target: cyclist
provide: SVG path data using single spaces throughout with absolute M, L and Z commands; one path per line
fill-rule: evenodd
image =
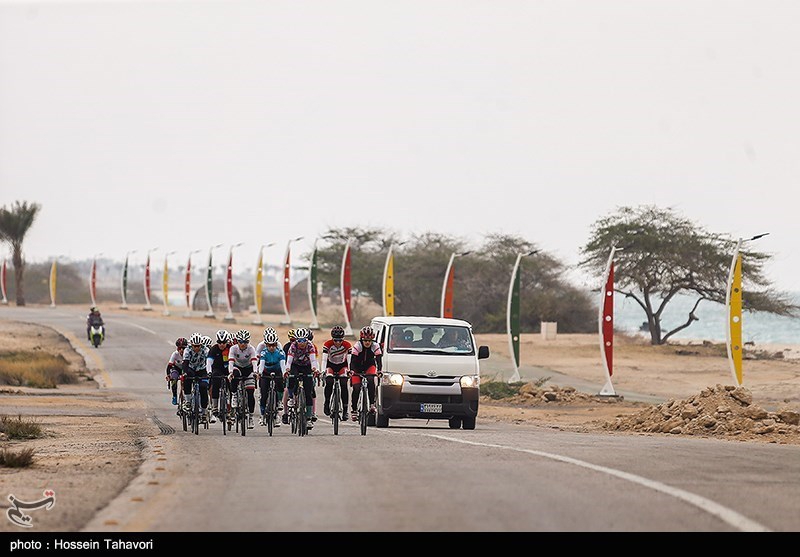
M 170 357 L 166 369 L 166 381 L 170 383 L 172 394 L 172 405 L 178 405 L 177 394 L 177 389 L 183 361 L 183 354 L 188 345 L 187 339 L 183 337 L 179 337 L 175 343 L 176 349 Z
M 349 399 L 347 385 L 348 361 L 352 347 L 351 343 L 344 340 L 345 332 L 343 328 L 337 325 L 330 330 L 331 338 L 324 342 L 322 350 L 322 362 L 321 369 L 325 371 L 324 404 L 324 415 L 330 415 L 330 400 L 333 390 L 334 381 L 339 380 L 342 403 L 341 407 L 343 411 L 347 408 Z
M 298 411 L 304 411 L 309 419 L 308 428 L 314 428 L 311 419 L 313 411 L 313 399 L 311 395 L 314 389 L 314 377 L 318 372 L 315 346 L 308 339 L 310 331 L 305 328 L 299 328 L 294 331 L 295 339 L 290 345 L 287 356 L 285 377 L 289 379 L 288 385 L 289 397 L 293 397 L 298 383 L 298 377 L 302 376 L 304 389 L 307 394 L 306 405 L 305 409 L 298 408 Z M 285 410 L 282 419 L 284 424 L 288 424 L 288 415 Z
M 259 424 L 268 426 L 265 415 L 266 411 L 267 397 L 269 391 L 270 373 L 275 371 L 276 375 L 275 380 L 276 399 L 279 400 L 283 397 L 284 387 L 284 381 L 283 377 L 286 371 L 286 358 L 285 354 L 279 345 L 279 340 L 276 332 L 265 333 L 263 344 L 264 348 L 260 353 L 258 369 L 260 396 L 260 406 L 261 416 Z M 279 426 L 276 422 L 274 425 Z
M 257 345 L 255 349 L 258 356 L 260 356 L 263 351 L 266 347 L 267 342 L 265 341 L 270 334 L 274 334 L 277 338 L 277 330 L 273 327 L 269 327 L 265 328 L 263 335 L 263 340 Z
M 382 368 L 382 353 L 380 345 L 374 341 L 375 333 L 369 325 L 360 329 L 359 340 L 354 343 L 351 351 L 350 368 L 352 373 L 364 373 L 367 377 L 367 385 L 370 408 L 370 413 L 376 413 L 375 400 L 376 385 L 375 380 Z M 358 421 L 357 406 L 360 393 L 361 377 L 354 375 L 351 377 L 352 393 L 352 413 L 351 417 L 353 421 Z
M 249 412 L 248 429 L 254 428 L 253 415 L 255 408 L 255 379 L 254 372 L 257 367 L 258 359 L 254 347 L 249 344 L 251 333 L 246 330 L 239 330 L 235 335 L 235 343 L 229 350 L 228 368 L 231 381 L 232 401 L 232 407 L 246 402 L 238 400 L 237 389 L 239 381 L 243 381 L 247 395 L 247 403 Z
M 315 387 L 312 391 L 311 395 L 312 399 L 312 409 L 311 422 L 316 422 L 318 418 L 316 414 L 316 401 L 317 397 L 316 388 L 320 381 L 320 376 L 321 375 L 317 374 L 314 386 Z M 309 343 L 313 343 L 314 334 L 312 330 L 308 328 L 308 337 Z M 319 355 L 320 354 L 319 350 L 315 344 L 313 344 L 315 354 Z
M 208 373 L 211 378 L 211 389 L 212 409 L 210 421 L 214 424 L 219 414 L 219 409 L 220 387 L 223 380 L 227 380 L 228 368 L 229 351 L 232 344 L 231 335 L 227 330 L 217 330 L 215 337 L 215 343 L 208 351 L 206 362 L 206 368 Z M 222 403 L 227 405 L 227 400 Z
M 206 366 L 206 361 L 208 349 L 203 343 L 204 341 L 203 336 L 198 333 L 193 333 L 188 340 L 189 346 L 184 350 L 183 359 L 183 372 L 184 376 L 190 378 L 197 377 L 201 378 L 200 385 L 201 409 L 201 418 L 204 422 L 208 420 L 208 382 Z M 183 381 L 184 397 L 184 410 L 188 412 L 190 409 L 190 400 L 192 392 L 192 381 Z
M 289 348 L 295 339 L 295 329 L 291 328 L 287 331 L 288 342 L 283 345 L 284 354 L 288 356 Z M 288 389 L 284 389 L 283 399 L 279 405 L 281 409 L 285 409 L 288 402 L 289 392 Z M 287 370 L 290 368 L 287 364 Z

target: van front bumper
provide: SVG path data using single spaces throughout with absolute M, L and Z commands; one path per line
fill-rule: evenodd
M 404 418 L 447 419 L 454 417 L 476 417 L 478 412 L 480 389 L 476 388 L 461 388 L 459 394 L 403 393 L 401 386 L 381 385 L 378 400 L 378 410 L 381 415 L 394 419 Z M 441 404 L 441 412 L 435 412 L 425 411 L 424 405 L 436 405 Z

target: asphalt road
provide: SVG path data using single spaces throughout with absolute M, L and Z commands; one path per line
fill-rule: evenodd
M 450 430 L 445 421 L 393 420 L 388 430 L 372 428 L 362 437 L 354 424 L 344 424 L 336 437 L 319 404 L 320 421 L 307 437 L 297 438 L 283 425 L 270 438 L 265 428 L 257 426 L 246 435 L 223 435 L 219 422 L 195 435 L 183 432 L 164 382 L 163 371 L 175 339 L 200 327 L 210 333 L 223 325 L 210 320 L 191 323 L 179 317 L 155 318 L 136 310 L 106 315 L 110 336 L 99 349 L 90 348 L 85 339 L 85 315 L 66 309 L 5 307 L 0 317 L 49 325 L 68 336 L 106 387 L 144 399 L 157 441 L 147 441 L 146 458 L 136 479 L 86 526 L 85 531 L 364 531 L 468 532 L 476 531 L 643 532 L 800 531 L 800 447 L 677 437 L 576 433 L 519 425 L 480 422 L 474 431 Z

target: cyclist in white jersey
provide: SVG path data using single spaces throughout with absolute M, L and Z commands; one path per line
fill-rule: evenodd
M 237 391 L 239 380 L 244 381 L 247 397 L 247 403 L 249 412 L 248 429 L 254 428 L 253 415 L 255 408 L 255 372 L 257 368 L 258 358 L 255 348 L 249 344 L 251 334 L 246 330 L 239 330 L 235 336 L 236 343 L 231 347 L 228 354 L 229 376 L 231 380 L 231 390 L 233 394 L 232 407 L 245 403 L 238 400 Z

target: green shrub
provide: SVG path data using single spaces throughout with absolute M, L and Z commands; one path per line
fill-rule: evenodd
M 0 432 L 5 433 L 9 439 L 30 439 L 42 437 L 43 433 L 40 424 L 32 419 L 23 419 L 21 415 L 15 418 L 4 415 L 0 417 Z
M 27 467 L 33 464 L 35 450 L 31 448 L 24 448 L 17 452 L 15 452 L 9 449 L 4 449 L 0 451 L 0 466 L 15 468 L 20 468 Z
M 8 352 L 0 352 L 0 384 L 41 388 L 55 388 L 58 384 L 73 383 L 77 381 L 77 376 L 69 368 L 69 362 L 60 354 L 52 354 L 35 351 L 12 351 Z

